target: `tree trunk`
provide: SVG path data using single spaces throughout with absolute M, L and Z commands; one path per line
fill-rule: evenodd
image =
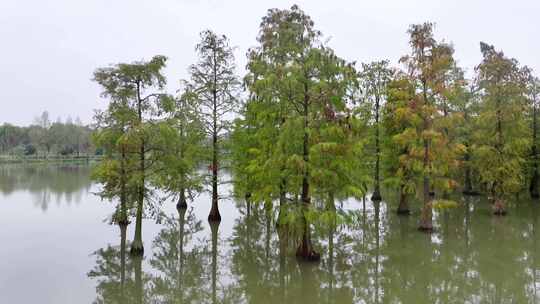
M 183 188 L 181 188 L 179 194 L 179 198 L 178 202 L 176 206 L 176 208 L 180 210 L 181 209 L 187 209 L 187 203 L 185 193 L 185 189 Z
M 123 146 L 121 149 L 121 162 L 120 185 L 120 215 L 118 219 L 118 224 L 122 226 L 127 226 L 129 223 L 128 219 L 127 202 L 126 176 L 125 163 L 126 159 L 125 150 Z
M 502 197 L 503 193 L 502 189 L 497 189 L 497 186 L 499 186 L 499 183 L 496 179 L 492 187 L 492 195 L 494 200 L 493 205 L 493 214 L 499 216 L 503 216 L 507 213 L 504 201 Z M 503 144 L 502 121 L 502 112 L 500 108 L 500 102 L 497 98 L 497 109 L 496 113 L 497 125 L 496 127 L 497 137 L 496 149 L 500 156 L 502 154 Z
M 286 194 L 285 190 L 286 186 L 286 181 L 283 177 L 280 182 L 279 189 L 279 205 L 278 218 L 276 224 L 276 226 L 282 225 L 285 216 L 286 200 Z
M 428 232 L 433 230 L 432 221 L 432 206 L 431 201 L 432 197 L 430 189 L 430 159 L 429 155 L 430 147 L 430 141 L 427 137 L 424 140 L 423 171 L 423 206 L 421 214 L 421 218 L 419 228 L 420 231 L 426 231 Z M 426 81 L 423 81 L 423 90 L 424 100 L 425 104 L 428 104 L 427 91 L 427 86 Z M 429 116 L 424 119 L 424 131 L 430 130 L 431 126 Z
M 208 221 L 213 222 L 221 222 L 221 216 L 218 207 L 218 141 L 218 137 L 217 114 L 217 75 L 216 66 L 214 63 L 214 77 L 213 98 L 213 107 L 212 112 L 213 118 L 212 141 L 212 205 L 210 213 L 208 217 Z M 214 53 L 214 62 L 216 62 L 215 55 L 215 50 Z
M 142 220 L 144 204 L 145 192 L 145 141 L 142 137 L 140 146 L 139 157 L 139 169 L 140 179 L 138 187 L 137 209 L 136 214 L 136 220 L 135 233 L 134 240 L 131 247 L 131 254 L 134 255 L 143 256 L 144 250 L 142 239 Z M 139 84 L 137 84 L 138 117 L 140 126 L 142 129 L 142 102 L 140 96 L 140 91 Z
M 287 303 L 286 298 L 286 279 L 285 279 L 287 271 L 286 266 L 287 266 L 286 262 L 287 248 L 288 240 L 287 236 L 288 232 L 287 231 L 287 227 L 283 226 L 277 228 L 277 232 L 279 243 L 279 281 L 280 299 L 279 303 Z
M 119 224 L 121 234 L 120 253 L 120 295 L 121 303 L 125 303 L 125 294 L 124 290 L 125 284 L 126 262 L 126 241 L 127 223 L 126 225 L 122 224 Z
M 305 215 L 306 209 L 308 209 L 310 205 L 309 165 L 309 132 L 308 134 L 309 122 L 308 118 L 309 112 L 309 100 L 307 84 L 305 82 L 304 87 L 304 100 L 303 105 L 304 127 L 303 149 L 304 171 L 302 179 L 302 190 L 301 194 L 302 214 L 301 222 L 303 229 L 302 239 L 296 253 L 296 256 L 308 261 L 317 261 L 320 259 L 320 255 L 316 252 L 314 250 L 312 246 L 310 231 L 310 226 Z
M 537 110 L 536 105 L 533 105 L 533 116 L 532 149 L 533 166 L 533 170 L 530 187 L 529 188 L 530 194 L 532 198 L 539 198 L 540 196 L 538 189 L 539 185 L 539 181 L 538 158 L 538 154 L 536 142 L 537 140 Z
M 467 151 L 464 159 L 466 164 L 464 182 L 464 187 L 463 191 L 462 191 L 464 195 L 471 195 L 471 196 L 480 194 L 477 191 L 473 190 L 472 183 L 472 175 L 470 161 L 471 155 L 470 157 L 469 145 L 467 142 L 465 145 L 467 149 Z
M 400 185 L 399 196 L 399 205 L 397 210 L 397 214 L 400 215 L 409 215 L 410 213 L 407 197 L 407 195 L 405 192 L 404 188 L 405 188 L 404 184 L 402 184 Z
M 375 120 L 376 126 L 376 132 L 375 136 L 376 146 L 376 153 L 375 176 L 375 180 L 374 191 L 371 198 L 372 201 L 379 201 L 383 198 L 381 198 L 380 189 L 380 155 L 379 122 L 379 98 L 377 95 L 376 100 Z

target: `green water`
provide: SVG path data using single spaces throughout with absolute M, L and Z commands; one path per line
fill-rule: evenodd
M 130 224 L 124 232 L 117 226 L 106 224 L 114 208 L 111 203 L 102 201 L 93 194 L 99 188 L 91 183 L 89 166 L 14 166 L 1 167 L 0 175 L 0 303 L 538 303 L 540 255 L 539 223 L 540 203 L 523 199 L 514 201 L 506 217 L 492 217 L 487 203 L 481 198 L 463 199 L 459 208 L 435 215 L 436 233 L 424 234 L 417 231 L 418 206 L 413 206 L 415 212 L 409 217 L 396 216 L 394 204 L 348 201 L 341 203 L 345 209 L 357 210 L 357 225 L 339 228 L 335 231 L 319 230 L 314 233 L 317 249 L 322 255 L 320 263 L 300 263 L 278 236 L 274 225 L 264 208 L 253 208 L 248 215 L 244 203 L 225 199 L 220 206 L 223 220 L 219 226 L 210 227 L 206 219 L 210 205 L 208 195 L 200 195 L 184 214 L 179 214 L 172 202 L 165 202 L 163 215 L 144 221 L 143 234 L 146 253 L 142 259 L 132 258 L 127 254 L 134 227 Z M 224 194 L 232 189 L 223 187 Z

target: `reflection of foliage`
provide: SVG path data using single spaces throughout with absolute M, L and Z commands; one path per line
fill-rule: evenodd
M 508 217 L 495 219 L 488 216 L 489 206 L 484 198 L 465 199 L 456 208 L 434 211 L 435 233 L 428 235 L 416 233 L 416 220 L 395 215 L 386 203 L 373 203 L 366 201 L 365 208 L 356 211 L 357 218 L 352 225 L 339 225 L 329 229 L 314 229 L 314 237 L 320 240 L 318 248 L 323 253 L 320 264 L 304 263 L 290 257 L 294 247 L 284 233 L 278 234 L 269 209 L 254 204 L 250 213 L 242 215 L 235 221 L 226 256 L 218 255 L 217 228 L 203 230 L 201 221 L 196 219 L 192 209 L 164 219 L 164 227 L 154 240 L 152 258 L 146 266 L 152 266 L 151 274 L 142 274 L 141 260 L 125 259 L 125 276 L 122 276 L 122 247 L 109 246 L 96 252 L 97 264 L 88 276 L 97 280 L 97 303 L 176 303 L 426 303 L 467 303 L 483 301 L 491 303 L 528 303 L 536 301 L 537 271 L 540 263 L 538 247 L 538 212 L 531 212 L 531 206 L 522 204 L 515 207 Z M 122 302 L 122 280 L 124 284 L 124 302 Z
M 165 228 L 158 234 L 153 243 L 153 249 L 154 253 L 150 263 L 153 268 L 160 273 L 153 276 L 152 279 L 153 285 L 152 296 L 161 299 L 166 303 L 201 303 L 205 298 L 205 292 L 202 292 L 204 284 L 204 254 L 208 249 L 198 247 L 196 244 L 192 244 L 192 239 L 195 234 L 203 230 L 201 221 L 195 218 L 192 208 L 190 209 L 186 218 L 186 209 L 180 209 L 178 218 L 172 217 L 166 217 L 164 221 Z
M 365 211 L 359 211 L 353 226 L 339 226 L 334 230 L 316 229 L 314 236 L 320 240 L 320 248 L 323 253 L 320 264 L 307 265 L 290 258 L 288 253 L 280 257 L 279 239 L 273 225 L 268 228 L 264 210 L 256 207 L 250 215 L 237 219 L 231 240 L 231 274 L 235 283 L 230 288 L 237 302 L 260 303 L 469 303 L 481 300 L 491 303 L 528 303 L 538 301 L 535 294 L 539 261 L 537 221 L 530 213 L 530 206 L 519 207 L 506 218 L 495 220 L 486 216 L 490 207 L 485 200 L 479 199 L 472 203 L 465 202 L 453 208 L 435 211 L 434 216 L 437 232 L 431 235 L 417 234 L 416 229 L 417 222 L 409 218 L 395 215 L 386 203 L 374 204 L 367 201 Z
M 121 242 L 120 246 L 113 246 L 109 245 L 105 248 L 98 249 L 94 254 L 96 257 L 96 266 L 87 274 L 89 278 L 96 279 L 97 283 L 96 290 L 97 296 L 94 303 L 119 303 L 123 304 L 132 303 L 146 303 L 145 299 L 149 298 L 149 295 L 144 292 L 150 288 L 146 287 L 150 281 L 150 277 L 142 272 L 142 257 L 129 257 L 126 252 L 126 230 L 121 228 Z
M 35 201 L 42 209 L 46 210 L 53 197 L 58 202 L 64 201 L 68 203 L 74 202 L 79 203 L 84 192 L 89 190 L 91 185 L 91 181 L 89 177 L 91 166 L 87 165 L 5 165 L 0 168 L 0 192 L 6 194 L 10 194 L 16 191 L 26 191 L 35 196 Z

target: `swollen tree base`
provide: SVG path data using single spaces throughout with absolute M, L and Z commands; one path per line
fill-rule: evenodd
M 432 223 L 431 223 L 427 221 L 421 221 L 421 222 L 418 228 L 419 231 L 429 233 L 433 232 L 434 228 L 433 229 Z
M 400 207 L 399 206 L 396 212 L 399 215 L 410 215 L 410 210 L 406 207 L 402 208 Z
M 127 227 L 130 223 L 130 221 L 126 219 L 122 219 L 118 221 L 117 224 L 121 227 Z
M 144 249 L 143 245 L 141 241 L 134 241 L 131 246 L 130 253 L 131 256 L 139 257 L 144 255 Z
M 507 215 L 507 212 L 504 206 L 498 205 L 494 205 L 493 208 L 493 214 L 497 216 L 503 216 Z
M 221 221 L 221 217 L 218 206 L 217 198 L 214 198 L 212 202 L 212 206 L 208 217 L 208 221 L 211 222 L 219 222 Z
M 376 189 L 373 193 L 372 197 L 371 195 L 371 200 L 374 201 L 378 202 L 382 200 L 382 198 L 380 192 L 377 190 Z
M 418 229 L 419 231 L 424 232 L 430 233 L 433 232 L 432 211 L 432 202 L 427 202 L 423 207 L 421 212 L 420 223 Z
M 467 190 L 467 189 L 462 191 L 463 195 L 472 196 L 479 196 L 480 194 L 480 192 L 473 190 Z
M 493 203 L 492 207 L 493 211 L 493 214 L 499 216 L 505 216 L 507 213 L 504 202 L 500 199 L 496 199 Z
M 208 217 L 208 221 L 211 222 L 219 222 L 221 221 L 221 217 L 219 211 L 215 210 L 212 210 L 209 215 Z
M 313 250 L 309 244 L 309 246 L 305 246 L 302 241 L 302 243 L 298 248 L 296 252 L 296 257 L 303 260 L 303 261 L 312 262 L 316 262 L 320 261 L 320 254 Z
M 406 196 L 402 193 L 400 196 L 400 202 L 397 210 L 397 214 L 400 215 L 410 215 L 410 210 L 407 201 Z
M 187 204 L 185 200 L 184 201 L 180 201 L 176 204 L 176 208 L 180 210 L 181 209 L 187 209 Z

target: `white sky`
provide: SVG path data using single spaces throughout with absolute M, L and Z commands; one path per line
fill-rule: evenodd
M 48 110 L 52 119 L 79 116 L 85 124 L 91 122 L 94 108 L 103 108 L 106 102 L 99 97 L 100 88 L 90 80 L 95 69 L 109 64 L 150 58 L 156 54 L 169 56 L 167 71 L 170 93 L 177 89 L 179 79 L 187 77 L 186 69 L 195 59 L 194 48 L 201 30 L 208 28 L 228 36 L 233 44 L 238 47 L 236 54 L 239 73 L 243 73 L 246 49 L 255 45 L 259 22 L 269 7 L 288 8 L 295 2 L 312 17 L 316 25 L 330 41 L 337 54 L 351 61 L 365 62 L 387 58 L 395 65 L 399 57 L 408 52 L 408 38 L 406 32 L 409 24 L 431 21 L 436 23 L 436 37 L 454 43 L 458 61 L 470 73 L 480 59 L 479 41 L 487 42 L 540 73 L 540 1 L 536 0 L 380 0 L 374 1 L 312 0 L 306 1 L 212 0 L 0 0 L 0 123 L 7 122 L 20 125 L 28 125 L 44 110 Z

